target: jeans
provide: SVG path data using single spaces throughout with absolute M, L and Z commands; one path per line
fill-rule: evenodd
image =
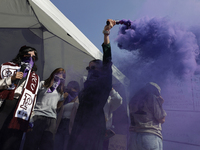
M 26 138 L 24 146 L 24 150 L 37 150 L 39 147 L 39 150 L 53 150 L 54 148 L 54 138 L 56 127 L 56 120 L 57 119 L 48 117 L 40 116 L 34 116 L 34 123 L 33 130 L 28 132 L 27 131 Z
M 69 136 L 69 127 L 70 119 L 62 119 L 58 127 L 57 132 L 55 138 L 54 150 L 66 150 L 67 148 L 67 146 L 70 134 Z
M 5 100 L 1 108 L 0 109 L 0 146 L 0 150 L 19 150 L 23 134 L 23 131 L 15 129 L 9 129 L 8 126 L 9 125 L 15 111 L 15 109 L 18 103 L 18 99 L 14 99 L 12 100 Z
M 162 139 L 158 136 L 154 134 L 150 133 L 136 132 L 130 132 L 130 136 L 128 150 L 163 150 L 163 146 Z

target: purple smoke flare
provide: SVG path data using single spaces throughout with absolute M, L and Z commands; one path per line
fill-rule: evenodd
M 127 20 L 120 20 L 122 25 L 119 30 L 117 39 L 116 40 L 120 49 L 123 49 L 138 53 L 134 53 L 138 58 L 138 62 L 143 64 L 142 68 L 145 68 L 144 72 L 150 72 L 151 76 L 157 79 L 158 73 L 160 76 L 164 76 L 160 74 L 164 74 L 166 75 L 172 72 L 175 76 L 182 77 L 190 74 L 194 74 L 197 66 L 197 62 L 196 61 L 198 57 L 199 53 L 199 48 L 195 34 L 186 29 L 178 23 L 172 23 L 169 19 L 165 18 L 150 18 L 147 17 L 133 21 Z

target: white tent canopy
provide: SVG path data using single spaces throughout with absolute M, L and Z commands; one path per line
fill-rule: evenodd
M 79 81 L 87 72 L 85 69 L 88 64 L 88 62 L 95 58 L 102 59 L 102 54 L 82 33 L 74 24 L 70 21 L 48 0 L 0 0 L 0 49 L 1 47 L 0 63 L 3 63 L 12 60 L 17 54 L 20 47 L 24 45 L 31 46 L 37 49 L 38 53 L 39 59 L 37 63 L 38 69 L 37 73 L 40 75 L 41 79 L 46 79 L 55 68 L 62 67 L 66 70 L 67 76 L 66 82 L 73 80 Z M 126 86 L 130 82 L 113 64 L 113 83 L 116 84 L 120 83 Z

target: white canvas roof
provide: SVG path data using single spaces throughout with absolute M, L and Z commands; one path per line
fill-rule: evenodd
M 31 46 L 38 50 L 39 59 L 37 63 L 38 69 L 37 73 L 40 75 L 41 79 L 46 79 L 55 68 L 62 67 L 66 70 L 67 76 L 66 82 L 73 80 L 80 81 L 82 76 L 87 74 L 87 71 L 85 69 L 88 64 L 88 62 L 95 58 L 102 59 L 102 54 L 73 23 L 69 20 L 48 0 L 0 0 L 0 49 L 0 63 L 3 63 L 12 60 L 17 54 L 20 47 L 24 45 Z M 129 81 L 113 64 L 113 83 L 117 84 L 121 83 L 128 86 Z

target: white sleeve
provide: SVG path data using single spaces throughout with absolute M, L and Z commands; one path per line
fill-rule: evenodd
M 8 78 L 0 79 L 0 89 L 7 89 L 9 86 L 10 85 L 12 84 L 11 79 L 11 77 L 6 77 Z
M 110 97 L 111 97 L 110 101 L 108 102 L 110 106 L 110 111 L 112 112 L 116 110 L 122 103 L 122 97 L 118 94 L 120 93 L 116 92 L 113 88 L 110 93 Z

